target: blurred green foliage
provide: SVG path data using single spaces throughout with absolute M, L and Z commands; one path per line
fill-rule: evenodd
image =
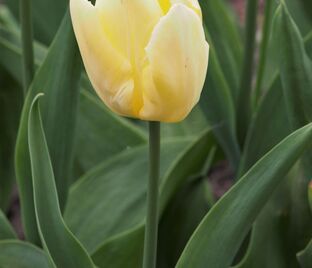
M 161 154 L 160 221 L 158 267 L 226 268 L 232 265 L 239 268 L 275 267 L 280 268 L 310 268 L 312 261 L 312 217 L 308 194 L 308 185 L 312 177 L 312 125 L 312 9 L 310 0 L 265 0 L 264 5 L 272 4 L 265 12 L 260 11 L 254 0 L 244 1 L 250 4 L 245 22 L 241 22 L 228 0 L 200 0 L 206 36 L 210 46 L 209 68 L 200 103 L 185 121 L 178 124 L 163 124 Z M 147 132 L 145 123 L 120 117 L 110 112 L 95 94 L 83 68 L 67 10 L 68 0 L 32 0 L 32 16 L 34 32 L 33 48 L 36 73 L 25 99 L 22 88 L 22 47 L 18 0 L 9 0 L 0 6 L 0 261 L 0 267 L 37 268 L 54 267 L 67 268 L 86 267 L 137 268 L 141 266 L 144 234 L 148 162 L 147 157 Z M 18 188 L 22 211 L 23 228 L 27 242 L 21 241 L 16 235 L 7 216 L 12 216 L 11 195 L 14 185 Z M 219 184 L 227 183 L 232 187 L 217 201 L 215 196 L 220 187 L 214 184 L 215 175 Z M 225 178 L 226 171 L 217 169 L 218 163 L 225 161 L 231 173 L 230 178 Z M 38 102 L 31 106 L 38 93 L 44 93 L 39 106 Z M 267 21 L 266 27 L 262 27 L 261 21 Z M 242 81 L 252 81 L 242 87 Z M 253 28 L 258 20 L 257 33 Z

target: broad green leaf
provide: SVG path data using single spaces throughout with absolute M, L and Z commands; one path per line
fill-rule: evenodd
M 173 123 L 162 123 L 161 134 L 161 136 L 165 138 L 184 137 L 188 136 L 189 137 L 194 137 L 198 136 L 198 133 L 200 133 L 205 130 L 208 126 L 208 123 L 206 118 L 200 106 L 198 104 L 191 112 L 183 121 L 177 123 L 171 124 Z
M 75 163 L 76 167 L 79 171 L 79 174 L 83 174 L 90 169 L 107 159 L 109 159 L 115 154 L 135 146 L 146 143 L 146 135 L 126 120 L 110 112 L 105 106 L 97 97 L 85 90 L 82 90 L 80 97 L 79 110 L 77 126 L 77 132 L 75 144 Z
M 38 98 L 43 94 L 38 94 L 32 103 L 29 115 L 28 126 L 28 137 L 30 158 L 32 174 L 32 180 L 34 200 L 36 217 L 40 236 L 45 249 L 57 267 L 80 268 L 94 267 L 91 260 L 85 250 L 80 243 L 69 230 L 64 222 L 59 205 L 58 196 L 50 157 L 47 143 L 43 129 L 39 107 L 39 103 Z
M 304 236 L 309 236 L 310 231 L 308 227 L 311 220 L 308 209 L 302 209 L 306 207 L 305 194 L 306 189 L 302 180 L 301 171 L 296 169 L 297 173 L 292 174 L 291 183 L 283 184 L 277 189 L 278 198 L 271 198 L 263 211 L 258 217 L 253 227 L 251 239 L 248 250 L 244 258 L 238 267 L 287 267 L 287 264 L 295 263 L 295 253 L 298 249 L 298 245 L 305 242 Z M 280 77 L 276 76 L 275 82 L 263 98 L 255 114 L 247 137 L 240 170 L 241 175 L 250 168 L 254 163 L 277 143 L 290 133 L 291 129 L 287 116 L 287 109 L 284 98 Z M 279 230 L 282 222 L 287 226 Z M 271 246 L 263 247 L 265 242 Z M 285 216 L 278 211 L 284 211 Z
M 276 78 L 272 86 L 262 99 L 255 113 L 248 132 L 240 165 L 240 174 L 243 174 L 265 154 L 284 138 L 292 132 L 288 122 L 286 105 L 283 96 L 283 91 L 279 75 Z
M 237 251 L 253 222 L 279 183 L 302 154 L 311 144 L 312 138 L 312 124 L 309 124 L 290 135 L 275 147 L 255 164 L 218 202 L 209 212 L 193 234 L 180 258 L 176 267 L 178 268 L 189 267 L 208 267 L 223 268 L 230 266 Z
M 119 268 L 125 268 L 123 267 L 132 268 L 138 268 L 142 266 L 143 253 L 144 233 L 144 225 L 140 224 L 139 226 L 133 229 L 121 234 L 114 237 L 105 242 L 92 256 L 94 263 L 100 268 L 110 267 Z
M 16 238 L 16 236 L 15 232 L 12 227 L 10 223 L 7 219 L 6 217 L 0 209 L 0 240 L 8 239 L 12 239 Z M 1 266 L 1 262 L 0 264 Z
M 291 132 L 291 128 L 287 118 L 287 109 L 283 93 L 283 89 L 280 76 L 276 71 L 272 71 L 274 75 L 274 79 L 272 84 L 261 100 L 250 125 L 245 143 L 240 166 L 240 172 L 244 172 L 250 168 L 255 163 L 271 148 L 285 137 Z M 312 56 L 312 33 L 305 38 L 305 47 L 307 52 Z
M 309 224 L 309 220 L 304 219 L 306 213 L 302 213 L 301 208 L 296 219 L 300 224 L 302 226 L 297 226 L 295 237 L 291 237 L 292 214 L 291 210 L 295 209 L 292 204 L 293 203 L 290 190 L 293 186 L 293 182 L 298 180 L 298 174 L 300 174 L 299 165 L 296 165 L 291 171 L 275 192 L 257 218 L 252 230 L 251 237 L 248 249 L 244 257 L 241 261 L 235 268 L 247 268 L 252 267 L 256 268 L 269 267 L 283 268 L 292 267 L 299 267 L 296 258 L 296 253 L 298 250 L 298 240 L 302 239 L 302 235 Z
M 301 268 L 309 268 L 311 266 L 312 260 L 312 240 L 311 240 L 305 249 L 297 254 L 297 257 L 299 262 L 301 266 Z
M 203 17 L 210 39 L 217 55 L 222 70 L 229 86 L 232 98 L 235 102 L 238 93 L 239 71 L 241 67 L 242 55 L 242 42 L 240 38 L 238 30 L 226 4 L 222 1 L 204 0 L 200 0 L 199 2 L 202 9 Z
M 166 209 L 159 225 L 159 231 L 157 267 L 167 268 L 174 267 L 186 244 L 192 234 L 213 203 L 211 201 L 212 191 L 209 185 L 206 177 L 202 178 L 196 177 L 184 184 L 183 187 L 180 187 Z
M 240 157 L 240 151 L 236 134 L 236 130 L 235 121 L 236 121 L 235 110 L 233 100 L 231 97 L 229 88 L 221 69 L 214 47 L 210 45 L 209 69 L 205 83 L 200 101 L 200 105 L 211 126 L 215 128 L 213 130 L 222 148 L 230 161 L 234 169 L 238 169 L 238 164 Z
M 283 268 L 290 267 L 287 259 L 291 256 L 288 256 L 280 234 L 281 223 L 283 219 L 278 212 L 278 207 L 272 206 L 272 202 L 269 202 L 261 212 L 254 225 L 250 241 L 251 246 L 247 251 L 245 256 L 241 263 L 234 268 L 261 268 L 266 267 Z
M 277 12 L 275 19 L 275 33 L 277 45 L 280 49 L 279 59 L 280 63 L 281 76 L 288 113 L 289 119 L 292 127 L 295 129 L 304 125 L 308 122 L 312 120 L 312 75 L 311 77 L 312 69 L 312 63 L 305 50 L 304 43 L 299 31 L 296 25 L 290 15 L 285 4 L 281 4 Z
M 141 146 L 136 148 L 127 150 L 105 161 L 89 172 L 72 186 L 69 196 L 64 216 L 69 227 L 82 243 L 87 248 L 88 252 L 93 252 L 106 240 L 114 236 L 133 228 L 143 221 L 145 213 L 146 185 L 148 177 L 148 146 Z M 184 141 L 175 141 L 162 143 L 161 171 L 160 173 L 162 177 L 172 162 L 179 153 L 188 144 Z
M 190 176 L 194 174 L 198 175 L 199 172 L 206 161 L 207 155 L 213 144 L 213 141 L 210 130 L 201 136 L 180 153 L 177 156 L 164 177 L 160 189 L 160 218 L 171 199 L 178 189 L 180 189 Z M 124 233 L 118 234 L 102 244 L 91 257 L 99 267 L 106 267 L 110 266 L 116 268 L 121 268 L 125 267 L 134 268 L 140 267 L 142 260 L 142 254 L 144 235 L 144 213 L 141 217 L 141 222 L 136 226 L 131 229 L 126 230 Z M 133 245 L 130 248 L 125 246 L 129 244 Z M 125 265 L 128 263 L 134 264 L 132 266 Z M 133 213 L 133 209 L 131 207 L 131 213 Z M 190 159 L 194 159 L 194 161 L 190 161 Z M 111 250 L 112 247 L 114 251 Z
M 34 29 L 35 38 L 43 43 L 48 44 L 52 41 L 61 23 L 63 17 L 66 11 L 68 1 L 60 0 L 56 0 L 52 1 L 48 0 L 32 0 L 31 3 L 32 11 L 31 9 Z M 10 0 L 5 2 L 14 14 L 16 18 L 19 18 L 19 0 Z
M 0 207 L 3 211 L 7 210 L 10 200 L 12 187 L 15 181 L 14 166 L 14 151 L 19 119 L 22 106 L 23 95 L 21 89 L 13 79 L 0 67 L 0 124 L 1 128 L 0 135 Z
M 44 252 L 40 249 L 36 247 L 31 244 L 16 240 L 4 240 L 0 242 L 0 267 L 3 268 L 55 268 L 49 261 L 47 257 Z
M 71 179 L 73 150 L 73 143 L 79 91 L 79 81 L 81 69 L 81 64 L 78 50 L 73 32 L 69 14 L 67 13 L 60 29 L 52 45 L 46 58 L 37 73 L 29 90 L 24 105 L 18 135 L 16 149 L 16 173 L 20 194 L 22 209 L 22 213 L 26 236 L 30 241 L 38 242 L 38 236 L 36 232 L 36 228 L 31 181 L 31 174 L 29 158 L 27 130 L 27 121 L 31 103 L 35 95 L 40 92 L 44 92 L 46 96 L 42 106 L 42 112 L 44 120 L 45 131 L 49 148 L 60 201 L 61 209 L 66 199 L 67 191 Z

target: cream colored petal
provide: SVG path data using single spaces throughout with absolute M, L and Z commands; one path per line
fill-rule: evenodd
M 198 0 L 158 0 L 159 4 L 161 7 L 164 13 L 166 14 L 169 10 L 172 5 L 180 3 L 185 5 L 192 9 L 201 17 L 201 10 L 200 6 L 198 2 Z
M 141 65 L 140 61 L 144 58 L 145 53 L 144 49 L 149 41 L 153 29 L 162 15 L 162 12 L 156 0 L 96 0 L 96 8 L 100 13 L 102 26 L 108 38 L 114 47 L 118 49 L 124 56 L 128 57 L 132 64 Z
M 133 92 L 132 101 L 133 113 L 137 116 L 143 104 L 141 78 L 141 73 L 146 63 L 145 50 L 144 50 L 150 38 L 152 32 L 155 26 L 163 14 L 156 0 L 96 0 L 96 7 L 100 15 L 101 25 L 109 41 L 115 49 L 117 49 L 119 53 L 128 59 L 132 67 L 133 73 Z
M 185 5 L 192 9 L 201 17 L 202 15 L 200 6 L 198 2 L 198 0 L 171 0 L 171 3 L 172 5 L 180 3 Z
M 202 90 L 206 74 L 208 62 L 209 47 L 206 41 L 202 24 L 200 19 L 196 13 L 191 9 L 182 4 L 175 4 L 163 18 L 159 21 L 154 30 L 150 41 L 146 49 L 147 56 L 150 64 L 145 70 L 143 99 L 144 105 L 140 113 L 141 119 L 175 122 L 184 119 L 198 101 Z
M 118 113 L 123 115 L 134 116 L 132 100 L 134 85 L 132 75 L 133 71 L 130 62 L 117 50 L 112 46 L 104 32 L 99 16 L 99 12 L 91 3 L 86 0 L 70 0 L 70 8 L 73 25 L 74 30 L 87 73 L 95 89 L 104 102 L 113 110 Z

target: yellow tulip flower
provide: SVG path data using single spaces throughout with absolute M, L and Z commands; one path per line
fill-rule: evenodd
M 87 73 L 96 91 L 105 104 L 118 114 L 150 121 L 175 122 L 183 120 L 189 113 L 199 100 L 206 74 L 208 62 L 209 46 L 205 39 L 200 7 L 197 0 L 97 0 L 95 6 L 86 0 L 70 0 L 70 9 L 74 30 Z

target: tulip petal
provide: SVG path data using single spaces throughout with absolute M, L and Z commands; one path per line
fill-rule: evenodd
M 139 112 L 143 105 L 141 77 L 142 70 L 146 64 L 145 48 L 149 41 L 152 32 L 155 26 L 163 14 L 156 0 L 97 0 L 95 6 L 100 15 L 101 26 L 106 36 L 113 47 L 122 55 L 128 59 L 132 67 L 133 84 L 132 103 L 132 112 L 131 116 L 137 117 Z M 123 94 L 120 94 L 120 101 L 123 97 Z
M 144 119 L 174 122 L 184 119 L 198 101 L 202 90 L 206 74 L 208 62 L 209 47 L 206 41 L 202 23 L 199 17 L 194 11 L 183 4 L 174 4 L 167 14 L 159 21 L 154 30 L 150 41 L 146 48 L 147 56 L 150 64 L 144 71 L 143 101 L 144 105 L 140 112 L 140 117 Z
M 96 0 L 96 7 L 100 13 L 102 26 L 108 38 L 114 47 L 118 49 L 120 53 L 129 59 L 133 65 L 141 65 L 144 58 L 145 53 L 144 49 L 149 41 L 152 31 L 162 15 L 162 12 L 156 0 Z M 142 66 L 136 66 L 139 68 Z
M 198 2 L 198 0 L 158 0 L 159 4 L 162 9 L 165 15 L 167 13 L 172 5 L 180 3 L 185 5 L 192 9 L 201 17 L 201 10 L 200 6 Z
M 101 23 L 99 13 L 95 7 L 91 3 L 86 0 L 70 0 L 70 8 L 73 26 L 85 67 L 93 86 L 103 101 L 114 111 L 123 115 L 133 115 L 132 98 L 134 85 L 132 75 L 133 72 L 132 67 L 128 59 L 124 57 L 121 53 L 112 46 L 104 32 Z

